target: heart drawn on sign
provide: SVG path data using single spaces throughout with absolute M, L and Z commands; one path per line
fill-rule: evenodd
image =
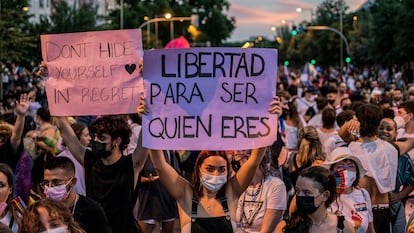
M 130 64 L 126 64 L 125 66 L 125 70 L 130 74 L 132 74 L 136 69 L 136 65 L 134 64 L 128 65 Z

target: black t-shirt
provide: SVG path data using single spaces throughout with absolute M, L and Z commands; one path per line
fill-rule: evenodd
M 136 200 L 136 196 L 134 192 L 134 173 L 132 157 L 131 155 L 121 157 L 118 161 L 111 165 L 104 165 L 101 160 L 90 150 L 86 150 L 84 160 L 86 191 L 86 195 L 101 204 L 104 210 L 112 230 L 112 232 L 133 233 L 140 232 L 132 213 L 133 207 Z
M 13 149 L 10 142 L 8 142 L 0 146 L 0 163 L 5 163 L 9 165 L 12 168 L 13 172 L 14 172 L 19 159 L 23 151 L 24 148 L 22 143 L 21 142 L 16 151 Z
M 74 208 L 74 218 L 77 223 L 88 233 L 112 233 L 112 231 L 109 224 L 103 209 L 100 204 L 93 200 L 89 198 L 79 195 L 79 198 Z

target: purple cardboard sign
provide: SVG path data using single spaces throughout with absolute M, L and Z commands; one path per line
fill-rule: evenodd
M 144 81 L 146 102 L 151 114 L 143 116 L 143 143 L 144 147 L 155 149 L 196 150 L 219 150 L 248 149 L 271 145 L 276 140 L 277 128 L 277 115 L 268 113 L 269 105 L 275 95 L 277 72 L 277 51 L 273 49 L 210 48 L 194 48 L 190 49 L 165 49 L 145 51 L 144 58 Z

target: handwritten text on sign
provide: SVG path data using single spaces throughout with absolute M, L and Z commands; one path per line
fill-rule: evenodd
M 199 48 L 195 49 L 170 49 L 146 51 L 144 55 L 144 80 L 146 100 L 151 113 L 143 117 L 143 143 L 145 147 L 157 149 L 175 149 L 196 150 L 207 149 L 212 150 L 245 149 L 255 148 L 272 144 L 276 138 L 277 116 L 267 111 L 275 93 L 277 64 L 277 51 L 270 49 L 209 48 Z
M 142 78 L 139 71 L 139 64 L 142 53 L 141 29 L 132 30 L 126 30 L 91 32 L 45 35 L 41 35 L 42 55 L 49 71 L 49 78 L 46 83 L 46 89 L 51 115 L 96 115 L 111 114 L 134 113 L 140 96 L 143 92 Z

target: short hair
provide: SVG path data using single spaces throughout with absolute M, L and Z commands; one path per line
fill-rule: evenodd
M 42 107 L 37 110 L 36 115 L 40 117 L 43 121 L 48 122 L 52 121 L 51 120 L 51 115 L 49 109 L 45 107 Z
M 329 129 L 334 128 L 336 117 L 336 111 L 334 109 L 330 108 L 325 108 L 322 112 L 322 124 L 323 128 L 325 128 Z
M 377 130 L 381 120 L 383 117 L 383 113 L 379 106 L 372 104 L 365 104 L 358 108 L 356 112 L 356 116 L 358 120 L 360 123 L 360 135 L 362 136 L 366 136 L 371 137 L 376 135 L 377 134 Z
M 322 96 L 320 96 L 315 99 L 317 107 L 319 111 L 324 109 L 327 105 L 328 107 L 328 102 L 326 98 Z
M 128 145 L 130 141 L 131 130 L 127 123 L 125 119 L 115 116 L 104 116 L 97 119 L 92 123 L 91 128 L 94 134 L 96 135 L 100 135 L 104 133 L 106 133 L 110 135 L 112 140 L 114 140 L 118 137 L 121 138 L 121 142 L 119 147 L 120 151 L 123 151 Z
M 356 113 L 354 111 L 350 110 L 345 110 L 341 112 L 336 116 L 336 122 L 339 127 L 341 127 L 345 122 L 350 120 L 354 117 Z
M 57 157 L 54 157 L 47 161 L 46 162 L 44 166 L 44 169 L 47 170 L 62 169 L 74 174 L 75 172 L 75 168 L 74 164 L 69 158 L 61 156 Z
M 337 92 L 337 88 L 331 86 L 329 87 L 328 88 L 326 92 L 326 94 L 332 93 L 337 94 L 338 90 Z
M 406 110 L 407 113 L 414 113 L 414 101 L 410 100 L 408 101 L 402 102 L 398 107 L 398 108 L 402 108 Z

